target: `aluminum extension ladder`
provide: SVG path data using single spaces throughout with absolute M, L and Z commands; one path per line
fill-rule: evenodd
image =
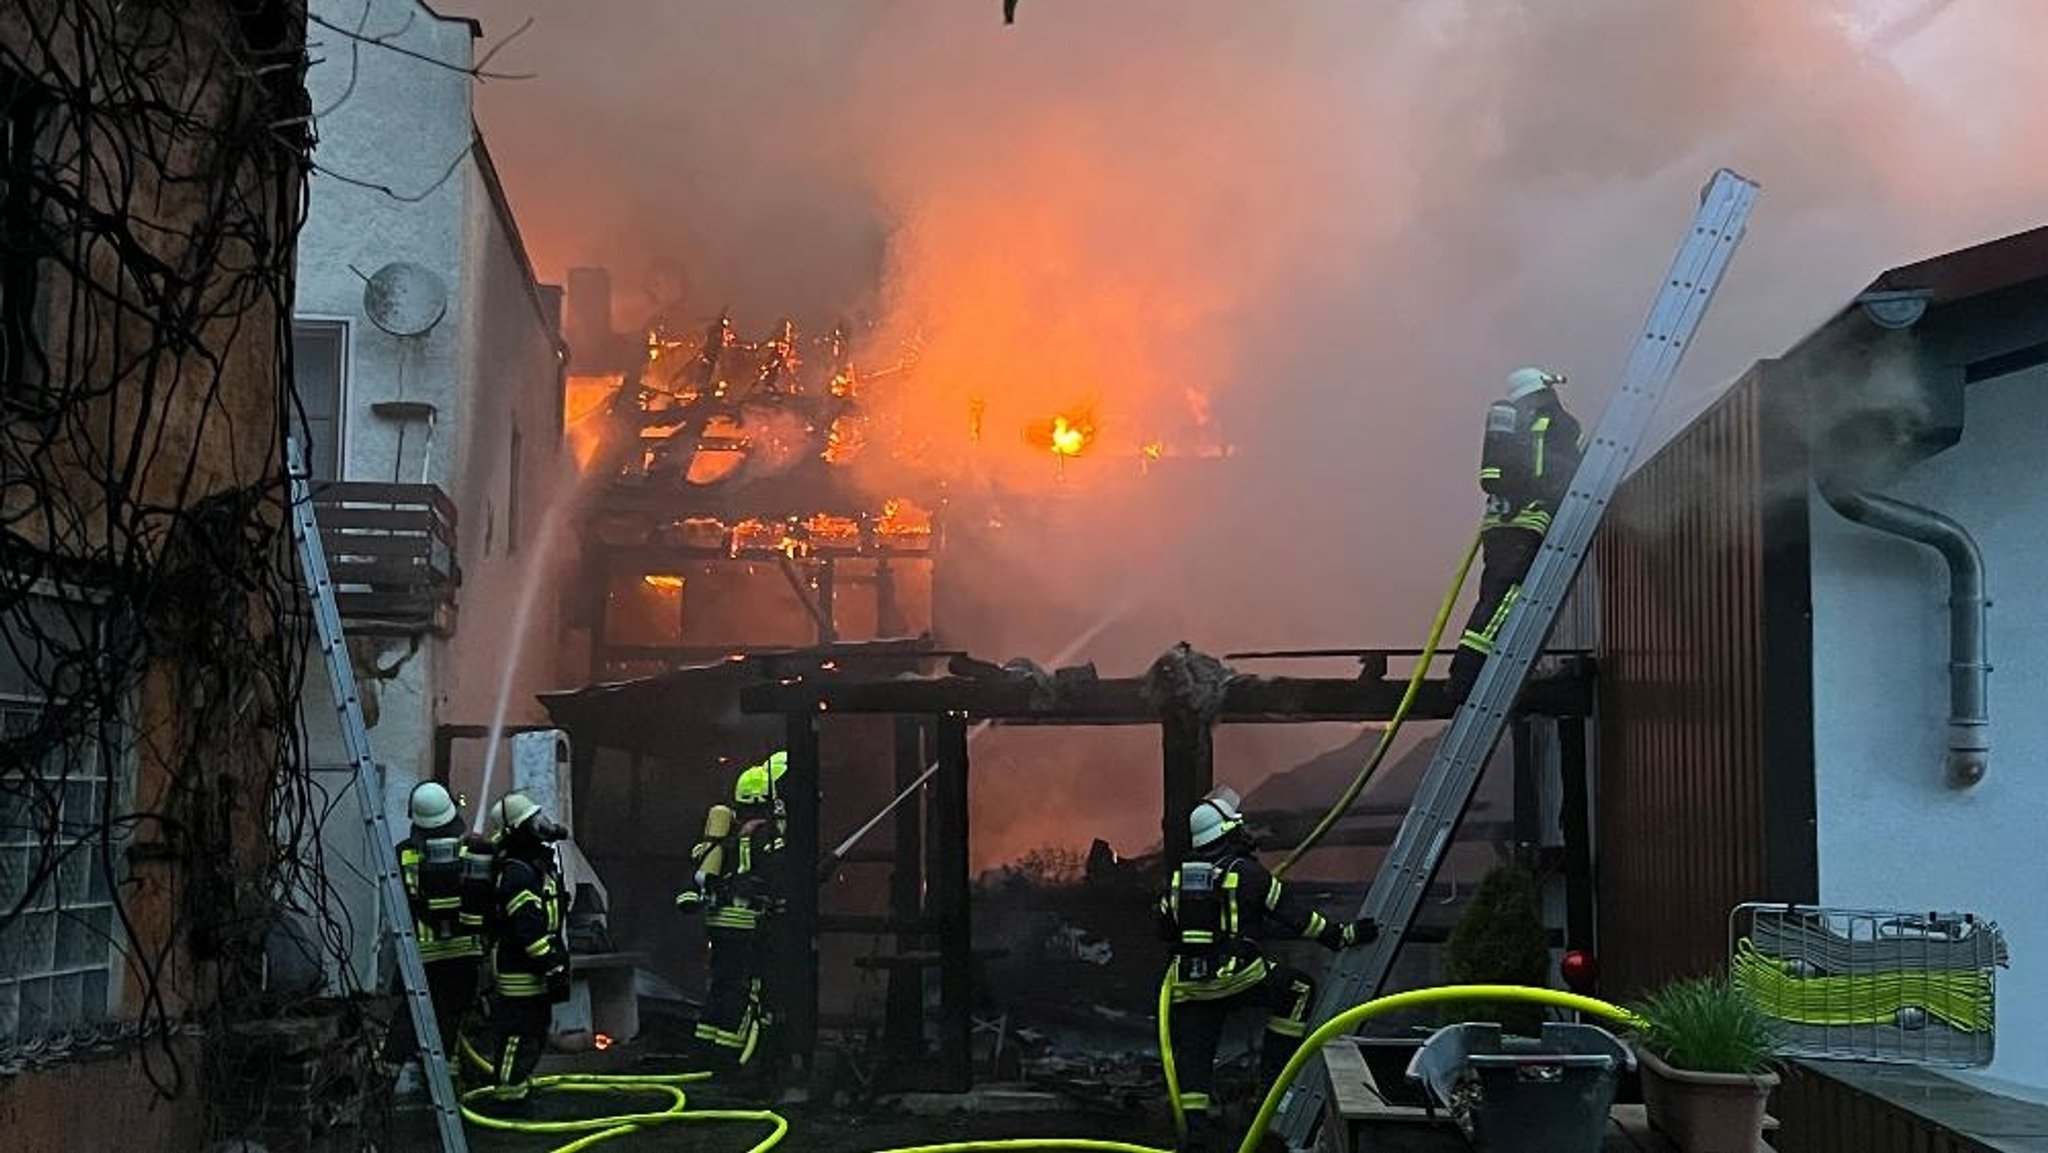
M 312 503 L 308 470 L 298 440 L 287 438 L 292 526 L 342 735 L 352 761 L 386 913 L 381 920 L 394 945 L 406 997 L 434 1108 L 443 1153 L 467 1153 L 460 1107 L 428 988 L 424 967 L 407 910 L 411 907 L 402 881 L 394 841 L 385 816 L 383 796 L 362 711 L 357 682 L 346 649 L 333 586 Z
M 1540 655 L 1606 509 L 1648 430 L 1660 401 L 1706 311 L 1741 238 L 1759 187 L 1725 168 L 1717 172 L 1703 192 L 1700 207 L 1627 360 L 1619 389 L 1609 402 L 1492 652 L 1420 781 L 1414 801 L 1360 912 L 1382 926 L 1377 942 L 1337 954 L 1320 983 L 1313 1018 L 1317 1025 L 1379 993 L 1427 889 L 1453 838 L 1535 660 Z M 1292 1149 L 1308 1149 L 1327 1105 L 1327 1076 L 1319 1059 L 1304 1070 L 1282 1102 L 1278 1131 Z

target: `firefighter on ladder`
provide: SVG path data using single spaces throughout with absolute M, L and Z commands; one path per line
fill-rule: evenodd
M 477 1001 L 493 892 L 492 855 L 487 842 L 466 836 L 458 805 L 443 785 L 429 781 L 415 787 L 409 797 L 410 834 L 395 847 L 443 1051 L 454 1053 L 464 1018 Z M 400 1063 L 415 1055 L 417 1044 L 409 1012 L 395 1017 L 388 1059 Z
M 1521 589 L 1555 513 L 1577 469 L 1585 446 L 1580 426 L 1563 405 L 1557 390 L 1567 378 L 1544 369 L 1524 366 L 1509 375 L 1509 395 L 1488 407 L 1479 478 L 1488 503 L 1481 525 L 1483 560 L 1477 601 L 1449 668 L 1449 692 L 1454 704 L 1467 698 Z
M 708 985 L 695 1037 L 709 1061 L 728 1069 L 755 1067 L 772 1076 L 775 1060 L 762 1052 L 775 1023 L 768 971 L 773 952 L 762 946 L 786 900 L 785 815 L 777 789 L 787 769 L 787 753 L 778 751 L 765 761 L 742 771 L 735 784 L 732 807 L 713 805 L 707 814 L 704 836 L 691 852 L 698 871 L 675 899 L 679 910 L 704 913 L 710 952 Z
M 1260 938 L 1300 938 L 1337 950 L 1375 941 L 1379 930 L 1372 920 L 1337 923 L 1308 908 L 1257 860 L 1233 791 L 1219 788 L 1189 814 L 1192 854 L 1175 871 L 1157 907 L 1162 934 L 1173 942 L 1173 959 L 1168 971 L 1169 1031 L 1180 1107 L 1187 1117 L 1188 1149 L 1204 1149 L 1218 1134 L 1212 1095 L 1215 1059 L 1228 1017 L 1236 1009 L 1259 1009 L 1267 1013 L 1259 1079 L 1268 1085 L 1282 1069 L 1305 1034 L 1314 996 L 1313 980 L 1296 969 L 1269 959 L 1257 943 Z
M 546 1041 L 554 1004 L 567 1000 L 570 990 L 569 956 L 564 931 L 563 885 L 554 846 L 567 832 L 547 818 L 535 801 L 516 791 L 501 799 L 491 810 L 497 881 L 493 922 L 492 985 L 483 1032 L 485 1053 L 499 1101 L 517 1103 L 527 1098 L 531 1077 Z

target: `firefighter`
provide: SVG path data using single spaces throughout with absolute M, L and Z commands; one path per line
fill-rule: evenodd
M 401 877 L 410 905 L 417 943 L 444 1053 L 454 1053 L 464 1017 L 477 1001 L 485 943 L 485 928 L 493 897 L 492 858 L 488 842 L 466 836 L 458 805 L 443 785 L 429 781 L 415 787 L 409 797 L 410 835 L 395 845 Z M 396 1063 L 410 1058 L 417 1049 L 410 1013 L 401 1012 L 394 1020 L 390 1057 Z
M 1507 615 L 1520 596 L 1521 587 L 1583 454 L 1584 442 L 1579 423 L 1563 406 L 1557 390 L 1566 377 L 1537 367 L 1523 367 L 1510 374 L 1508 396 L 1488 407 L 1479 479 L 1487 500 L 1481 527 L 1483 562 L 1477 601 L 1449 668 L 1451 701 L 1462 704 L 1496 642 Z
M 547 818 L 535 801 L 516 791 L 501 799 L 491 811 L 497 880 L 492 935 L 492 984 L 484 1030 L 485 1058 L 490 1065 L 499 1100 L 523 1102 L 548 1033 L 554 1004 L 567 1000 L 570 989 L 569 957 L 564 931 L 563 886 L 553 847 L 567 832 Z
M 777 789 L 787 767 L 787 755 L 779 751 L 762 763 L 745 769 L 735 783 L 732 808 L 715 804 L 707 814 L 704 839 L 692 850 L 699 869 L 677 900 L 679 908 L 703 910 L 710 950 L 707 990 L 695 1035 L 708 1060 L 727 1069 L 755 1065 L 774 1020 L 765 986 L 772 953 L 761 944 L 786 899 L 784 816 Z M 772 1059 L 759 1062 L 772 1072 Z
M 1233 791 L 1219 788 L 1189 814 L 1192 854 L 1175 871 L 1157 908 L 1162 934 L 1173 942 L 1173 962 L 1168 972 L 1171 1056 L 1175 1063 L 1180 1107 L 1186 1114 L 1191 1149 L 1216 1136 L 1212 1102 L 1215 1057 L 1228 1017 L 1236 1009 L 1257 1009 L 1267 1013 L 1261 1052 L 1260 1081 L 1271 1084 L 1304 1037 L 1315 989 L 1309 976 L 1265 956 L 1258 938 L 1301 938 L 1336 950 L 1376 940 L 1379 928 L 1371 920 L 1337 923 L 1308 908 L 1257 860 Z

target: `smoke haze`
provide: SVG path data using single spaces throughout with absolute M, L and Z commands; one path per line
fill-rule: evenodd
M 924 354 L 914 383 L 888 395 L 905 426 L 931 430 L 930 464 L 968 470 L 970 483 L 1074 496 L 953 570 L 972 635 L 949 638 L 992 657 L 1049 656 L 1134 583 L 1143 599 L 1089 654 L 1111 672 L 1133 673 L 1178 638 L 1205 648 L 1415 644 L 1479 509 L 1472 473 L 1480 409 L 1515 365 L 1540 362 L 1571 373 L 1567 401 L 1591 424 L 1710 171 L 1728 165 L 1764 184 L 1758 215 L 1666 413 L 1673 428 L 1753 359 L 1779 353 L 1884 267 L 2038 224 L 2048 200 L 2048 77 L 2033 54 L 2048 40 L 2048 7 L 2029 0 L 1382 2 L 1028 1 L 1007 29 L 993 0 L 501 1 L 471 7 L 493 39 L 537 19 L 492 65 L 539 79 L 485 84 L 479 113 L 542 275 L 605 264 L 618 280 L 621 325 L 664 311 L 703 316 L 731 304 L 751 335 L 782 314 L 816 325 L 860 309 L 894 339 L 921 332 Z M 1111 796 L 1089 791 L 1091 760 L 1042 751 L 1024 768 L 982 778 L 983 801 L 1038 820 L 977 828 L 981 860 L 1104 834 L 1131 848 L 1157 836 L 1156 771 L 1138 767 Z M 1150 443 L 1235 450 L 1199 496 L 1147 501 L 1134 462 Z M 1026 426 L 1084 408 L 1099 436 L 1062 481 Z M 971 465 L 954 460 L 978 398 L 987 432 Z M 1218 771 L 1242 789 L 1268 768 L 1249 756 Z

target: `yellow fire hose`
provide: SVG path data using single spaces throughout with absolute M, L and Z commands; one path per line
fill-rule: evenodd
M 1387 727 L 1383 729 L 1372 755 L 1339 798 L 1299 844 L 1271 870 L 1274 876 L 1281 878 L 1341 820 L 1380 766 L 1390 749 L 1426 675 L 1480 546 L 1481 537 L 1476 533 L 1462 557 L 1451 585 L 1443 598 L 1423 649 L 1401 699 Z
M 1730 973 L 1768 1015 L 1805 1025 L 1876 1025 L 1893 1023 L 1901 1012 L 1915 1008 L 1961 1032 L 1989 1031 L 1993 1025 L 1992 980 L 1980 970 L 1948 971 L 1903 968 L 1878 972 L 1801 976 L 1784 961 L 1760 955 L 1747 938 L 1739 943 Z
M 1171 992 L 1178 980 L 1178 956 L 1171 960 L 1160 984 L 1157 1007 L 1157 1023 L 1159 1051 L 1169 1105 L 1177 1137 L 1184 1141 L 1187 1134 L 1186 1116 L 1180 1100 L 1179 1087 L 1170 1030 Z
M 789 1131 L 787 1120 L 767 1110 L 689 1110 L 682 1085 L 710 1080 L 713 1075 L 705 1071 L 668 1074 L 555 1074 L 531 1078 L 528 1090 L 593 1094 L 666 1095 L 670 1103 L 662 1110 L 558 1121 L 518 1120 L 487 1115 L 470 1106 L 497 1098 L 497 1087 L 486 1085 L 462 1093 L 462 1113 L 466 1121 L 484 1128 L 531 1134 L 585 1134 L 554 1149 L 551 1153 L 576 1153 L 610 1139 L 631 1134 L 644 1127 L 676 1123 L 745 1122 L 769 1125 L 770 1133 L 749 1149 L 749 1153 L 767 1153 L 778 1146 Z M 465 1038 L 461 1045 L 464 1058 L 487 1073 L 491 1067 Z

